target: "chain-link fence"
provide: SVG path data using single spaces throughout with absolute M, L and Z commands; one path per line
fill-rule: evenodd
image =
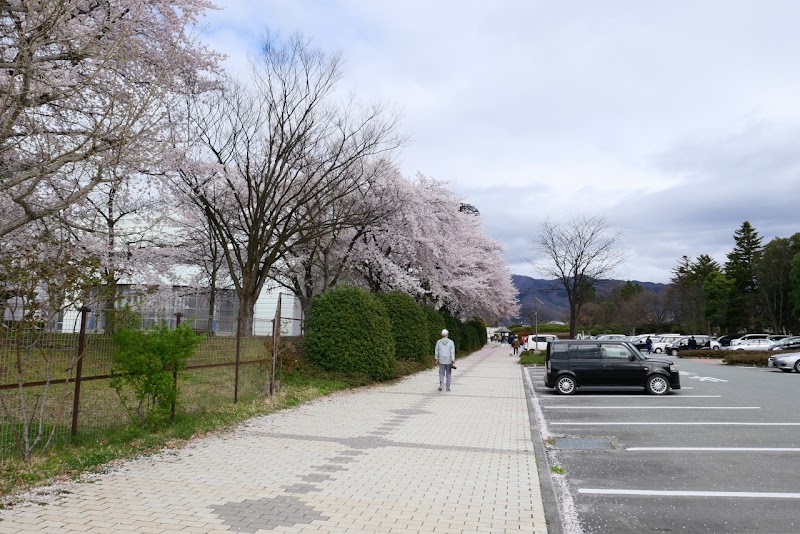
M 103 333 L 86 333 L 90 320 L 88 310 L 83 311 L 79 333 L 62 333 L 6 330 L 0 332 L 0 461 L 15 455 L 29 456 L 49 445 L 66 442 L 75 437 L 92 437 L 124 424 L 130 419 L 116 390 L 111 387 L 112 357 L 116 347 L 110 335 Z M 190 317 L 191 328 L 204 335 L 202 342 L 177 377 L 178 395 L 177 410 L 189 413 L 202 413 L 239 401 L 248 401 L 270 392 L 273 354 L 277 354 L 276 368 L 280 370 L 283 351 L 272 352 L 280 333 L 273 330 L 274 320 L 255 320 L 251 331 L 270 335 L 243 335 L 237 324 L 215 325 L 215 331 L 204 332 L 200 324 Z M 281 317 L 280 322 L 285 332 L 287 323 L 292 323 L 292 331 L 302 331 L 302 319 Z M 181 323 L 182 315 L 177 313 L 171 327 Z M 287 347 L 293 345 L 290 341 L 277 345 Z

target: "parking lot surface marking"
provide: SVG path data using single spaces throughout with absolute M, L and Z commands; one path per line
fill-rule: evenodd
M 639 409 L 656 409 L 679 410 L 685 409 L 698 410 L 756 410 L 762 408 L 757 406 L 725 406 L 721 407 L 715 406 L 546 406 L 547 409 L 561 409 L 578 410 L 582 409 L 591 410 L 622 409 L 626 410 Z
M 751 498 L 768 498 L 791 499 L 800 499 L 800 493 L 747 492 L 726 492 L 704 491 L 679 491 L 657 490 L 637 490 L 615 489 L 597 489 L 587 488 L 578 490 L 579 493 L 586 494 L 617 495 L 654 496 L 675 496 L 698 497 L 728 497 Z
M 766 448 L 744 447 L 658 447 L 632 447 L 625 450 L 628 451 L 656 451 L 669 452 L 692 451 L 727 452 L 800 452 L 800 448 Z
M 710 425 L 717 426 L 800 426 L 800 423 L 787 423 L 749 422 L 663 422 L 660 421 L 656 422 L 551 422 L 550 425 L 571 426 L 627 426 L 634 425 L 647 426 L 645 425 L 660 426 L 668 425 L 679 426 L 685 425 L 698 426 Z

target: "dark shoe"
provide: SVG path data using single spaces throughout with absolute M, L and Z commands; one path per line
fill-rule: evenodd
M 446 389 L 446 392 L 450 392 L 451 390 L 450 389 Z
M 441 384 L 438 388 L 438 391 L 442 391 L 442 387 Z

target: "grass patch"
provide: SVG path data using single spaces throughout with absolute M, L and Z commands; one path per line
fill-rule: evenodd
M 550 469 L 551 469 L 551 472 L 561 475 L 565 475 L 567 470 L 563 467 L 559 465 L 552 465 Z
M 544 364 L 545 360 L 545 355 L 542 353 L 536 354 L 532 351 L 526 351 L 521 352 L 520 356 L 519 363 L 523 365 L 527 365 Z

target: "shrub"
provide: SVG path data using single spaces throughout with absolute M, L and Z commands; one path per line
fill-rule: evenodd
M 431 307 L 423 306 L 422 309 L 427 319 L 428 343 L 428 355 L 432 357 L 435 352 L 435 346 L 441 335 L 441 330 L 446 329 L 446 324 L 442 315 Z
M 519 364 L 526 365 L 545 364 L 545 354 L 534 354 L 534 351 L 527 350 L 520 353 L 520 357 Z
M 141 330 L 128 327 L 119 327 L 112 337 L 117 348 L 112 355 L 112 378 L 110 384 L 116 391 L 125 408 L 133 420 L 142 424 L 155 421 L 157 417 L 165 417 L 179 397 L 173 374 L 184 369 L 187 361 L 204 338 L 194 333 L 189 325 L 183 324 L 173 329 L 162 323 L 148 330 Z M 132 400 L 127 394 L 132 391 Z
M 359 288 L 342 286 L 334 288 L 312 299 L 309 307 L 306 324 L 305 350 L 310 360 L 326 370 L 350 373 L 362 373 L 376 380 L 390 379 L 394 374 L 395 345 L 386 308 L 376 297 Z
M 463 351 L 468 350 L 465 345 L 465 341 L 461 331 L 461 324 L 459 320 L 446 311 L 440 311 L 440 313 L 445 322 L 446 328 L 449 332 L 449 337 L 454 343 L 457 351 Z
M 679 352 L 679 356 L 683 358 L 700 358 L 698 359 L 707 358 L 712 359 L 723 358 L 724 354 L 721 354 L 721 350 L 684 350 Z
M 398 359 L 414 361 L 422 361 L 428 353 L 428 328 L 421 328 L 421 325 L 427 325 L 427 316 L 418 303 L 410 295 L 400 292 L 391 292 L 387 293 L 378 293 L 377 296 L 385 306 L 391 325 L 392 334 L 395 344 L 395 357 Z
M 738 350 L 736 351 L 726 351 L 723 360 L 724 363 L 730 365 L 753 365 L 766 368 L 768 359 L 771 355 L 769 351 L 754 351 Z

